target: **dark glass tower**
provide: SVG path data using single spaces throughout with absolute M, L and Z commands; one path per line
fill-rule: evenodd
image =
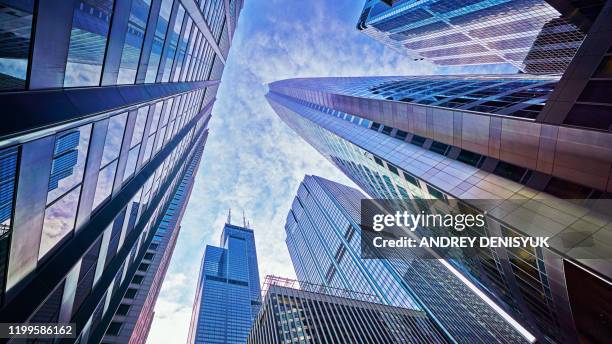
M 416 259 L 407 252 L 400 252 L 392 259 L 362 259 L 360 217 L 360 201 L 367 197 L 358 190 L 315 176 L 306 176 L 298 189 L 285 225 L 287 246 L 299 281 L 327 286 L 332 289 L 355 291 L 353 296 L 350 292 L 345 295 L 360 300 L 362 295 L 369 295 L 372 300 L 386 305 L 424 311 L 453 343 L 528 343 L 527 337 L 533 341 L 533 337 L 524 331 L 525 337 L 496 311 L 447 268 L 445 264 L 435 259 Z M 405 259 L 396 259 L 400 255 Z
M 206 344 L 211 343 L 232 343 L 239 344 L 244 343 L 247 337 L 253 320 L 259 311 L 261 304 L 261 293 L 256 250 L 253 229 L 242 227 L 226 223 L 223 230 L 219 247 L 207 245 L 204 253 L 198 285 L 194 302 L 188 340 L 188 343 Z
M 590 1 L 504 0 L 367 0 L 356 27 L 370 36 L 416 60 L 427 60 L 441 66 L 478 65 L 508 63 L 526 73 L 539 74 L 561 73 L 566 69 L 582 43 L 596 15 L 605 1 L 595 0 Z
M 460 252 L 453 256 L 455 267 L 519 321 L 540 340 L 546 342 L 573 343 L 583 336 L 602 340 L 609 332 L 608 321 L 611 308 L 605 299 L 612 295 L 609 230 L 612 220 L 609 203 L 611 187 L 609 176 L 612 159 L 608 153 L 612 140 L 611 133 L 586 128 L 544 124 L 537 120 L 557 82 L 557 78 L 516 75 L 293 79 L 270 84 L 269 103 L 284 121 L 339 168 L 373 198 L 409 200 L 418 210 L 418 199 L 437 199 L 476 211 L 487 211 L 487 236 L 550 236 L 550 249 L 519 250 L 489 249 L 481 253 L 488 258 L 480 260 L 468 259 Z M 580 279 L 587 281 L 595 292 L 586 297 L 577 291 Z M 484 210 L 469 199 L 495 199 L 497 205 Z
M 274 276 L 266 276 L 264 283 L 265 296 L 262 308 L 254 322 L 246 344 L 315 343 L 331 343 L 338 344 L 361 343 L 368 344 L 391 343 L 417 343 L 438 344 L 450 343 L 422 311 L 381 304 L 376 296 L 327 286 L 301 282 Z M 353 298 L 358 294 L 359 298 Z
M 77 342 L 145 343 L 154 303 L 178 234 L 180 222 L 208 133 L 208 122 L 243 1 L 114 0 L 92 1 L 66 1 L 0 1 L 0 102 L 7 119 L 0 128 L 0 321 L 23 323 L 76 323 Z

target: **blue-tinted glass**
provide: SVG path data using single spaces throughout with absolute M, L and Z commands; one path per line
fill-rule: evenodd
M 137 117 L 134 128 L 131 141 L 130 147 L 134 147 L 134 146 L 142 141 L 143 136 L 147 118 L 149 107 L 145 106 L 138 109 Z
M 48 252 L 73 230 L 77 211 L 81 187 L 79 186 L 58 200 L 46 209 L 45 214 L 40 246 L 39 253 L 39 259 L 43 257 Z
M 156 136 L 156 135 L 154 132 L 148 139 L 146 143 L 145 151 L 143 155 L 143 161 L 142 163 L 144 164 L 150 159 L 152 152 Z
M 0 237 L 3 237 L 6 232 L 10 229 L 11 221 L 11 217 L 14 200 L 13 199 L 16 175 L 17 159 L 18 150 L 15 148 L 0 151 Z
M 112 16 L 113 4 L 113 0 L 83 0 L 75 2 L 72 27 L 64 83 L 64 87 L 85 86 L 94 86 L 99 85 L 100 79 L 107 43 L 107 37 L 109 32 L 110 22 Z
M 127 116 L 127 113 L 122 113 L 124 114 L 117 115 L 110 118 L 106 136 L 102 160 L 101 165 L 103 167 L 118 157 L 120 153 Z
M 157 23 L 153 42 L 146 72 L 145 79 L 146 84 L 155 82 L 162 52 L 168 27 L 171 10 L 172 10 L 173 0 L 162 0 L 162 2 Z
M 96 189 L 94 198 L 93 209 L 97 208 L 100 204 L 110 196 L 112 191 L 114 178 L 116 173 L 117 161 L 115 160 L 114 162 L 105 167 L 99 172 L 98 177 Z
M 75 129 L 68 130 L 57 135 L 55 144 L 54 153 L 49 181 L 47 203 L 47 205 L 81 182 L 83 177 L 91 131 L 91 123 Z
M 188 16 L 185 31 L 180 44 L 179 45 L 177 54 L 176 59 L 176 68 L 175 73 L 173 77 L 173 82 L 179 81 L 180 76 L 183 65 L 185 59 L 187 46 L 191 35 L 193 20 Z
M 170 33 L 169 39 L 169 45 L 163 72 L 162 77 L 162 82 L 166 82 L 169 81 L 170 74 L 172 66 L 176 52 L 182 25 L 185 13 L 185 11 L 183 7 L 179 5 L 178 13 L 177 14 L 175 24 L 173 29 Z
M 130 150 L 128 156 L 125 169 L 123 178 L 123 182 L 125 182 L 134 172 L 136 168 L 136 165 L 140 148 L 140 145 L 137 145 Z
M 24 89 L 29 55 L 29 49 L 32 23 L 33 1 L 23 1 L 21 2 L 15 2 L 10 6 L 0 3 L 0 90 L 20 89 Z
M 133 0 L 131 5 L 129 21 L 125 37 L 125 41 L 122 53 L 118 77 L 117 84 L 131 84 L 135 82 L 137 68 L 144 39 L 144 35 L 150 9 L 150 0 Z

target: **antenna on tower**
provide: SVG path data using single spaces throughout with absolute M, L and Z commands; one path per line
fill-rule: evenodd
M 226 223 L 228 224 L 231 224 L 231 208 L 229 208 L 228 213 L 227 219 Z
M 244 228 L 248 228 L 247 222 L 246 219 L 244 209 L 243 212 L 243 224 Z

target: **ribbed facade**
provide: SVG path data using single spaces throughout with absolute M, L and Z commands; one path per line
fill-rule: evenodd
M 401 259 L 362 259 L 360 217 L 360 201 L 367 197 L 357 190 L 316 176 L 306 176 L 299 188 L 286 221 L 287 246 L 299 281 L 312 283 L 355 292 L 350 298 L 361 299 L 363 295 L 374 296 L 377 303 L 424 311 L 454 343 L 527 343 L 526 339 L 440 262 L 434 259 L 417 259 L 405 251 Z
M 247 337 L 253 320 L 259 311 L 261 304 L 261 294 L 258 264 L 253 229 L 238 226 L 227 223 L 224 227 L 219 247 L 207 245 L 205 249 L 193 307 L 188 339 L 188 343 L 200 344 L 229 343 L 239 344 L 244 343 Z
M 339 295 L 343 291 L 348 295 L 355 294 L 345 290 L 335 290 L 328 287 L 300 283 L 300 288 L 287 285 L 287 279 L 280 284 L 269 282 L 260 313 L 256 318 L 246 343 L 251 344 L 310 343 L 332 344 L 351 343 L 377 344 L 398 343 L 449 343 L 422 311 L 390 306 Z M 266 279 L 275 279 L 271 275 Z
M 31 323 L 76 323 L 76 338 L 66 342 L 93 343 L 144 343 L 150 327 L 155 301 L 172 253 L 189 193 L 208 133 L 208 124 L 242 1 L 146 0 L 69 1 L 0 1 L 0 102 L 9 118 L 0 128 L 0 319 L 4 322 Z
M 367 0 L 357 25 L 358 29 L 396 50 L 407 54 L 415 60 L 427 60 L 441 66 L 480 65 L 508 63 L 526 73 L 539 74 L 549 74 L 562 73 L 566 69 L 582 43 L 592 22 L 592 13 L 600 10 L 603 2 L 598 0 L 584 1 L 506 0 L 429 0 L 425 1 L 403 0 L 397 1 Z
M 581 331 L 597 331 L 593 329 L 577 329 L 572 312 L 579 297 L 568 293 L 566 285 L 572 283 L 565 274 L 568 264 L 576 264 L 585 279 L 589 270 L 604 276 L 599 285 L 606 295 L 609 289 L 608 238 L 610 220 L 609 203 L 611 157 L 606 152 L 612 141 L 610 133 L 581 128 L 546 125 L 533 120 L 474 109 L 465 109 L 431 105 L 414 100 L 388 100 L 381 94 L 371 94 L 383 85 L 400 80 L 411 82 L 413 78 L 342 78 L 296 79 L 271 84 L 268 100 L 282 119 L 339 168 L 373 198 L 410 200 L 407 204 L 411 210 L 419 209 L 416 199 L 439 199 L 471 210 L 488 211 L 487 231 L 475 235 L 506 236 L 550 236 L 551 249 L 517 250 L 489 249 L 481 253 L 488 258 L 477 261 L 465 257 L 459 252 L 454 256 L 456 268 L 471 280 L 533 333 L 538 339 L 549 342 L 568 343 L 575 341 Z M 468 81 L 472 79 L 482 80 L 482 76 L 448 77 L 433 76 L 432 84 L 443 80 Z M 480 209 L 469 199 L 493 199 L 498 205 L 488 209 Z M 591 312 L 605 312 L 605 303 L 594 297 Z M 517 75 L 515 81 L 533 79 L 527 75 Z M 499 87 L 488 90 L 492 92 L 505 90 Z

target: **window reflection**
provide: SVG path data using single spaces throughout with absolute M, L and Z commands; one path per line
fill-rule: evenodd
M 169 42 L 168 51 L 162 75 L 162 82 L 168 82 L 169 80 L 171 70 L 176 51 L 185 13 L 184 9 L 180 4 L 179 7 L 175 22 L 174 27 L 169 36 L 170 38 Z
M 25 1 L 21 2 L 14 2 L 10 7 L 0 2 L 0 90 L 20 89 L 24 89 L 29 55 L 29 49 L 31 34 L 33 6 L 34 1 Z
M 162 2 L 157 23 L 153 42 L 146 72 L 145 79 L 146 84 L 155 82 L 159 66 L 161 55 L 163 48 L 168 27 L 171 10 L 172 10 L 173 0 L 162 0 Z
M 118 157 L 120 153 L 121 145 L 127 117 L 127 113 L 122 114 L 114 116 L 110 119 L 106 136 L 101 165 L 103 167 Z
M 133 0 L 131 6 L 130 15 L 127 30 L 125 36 L 125 41 L 122 53 L 118 77 L 117 84 L 131 84 L 135 82 L 136 75 L 140 54 L 144 39 L 144 35 L 150 8 L 151 0 Z
M 7 235 L 10 229 L 13 204 L 15 182 L 16 178 L 17 156 L 18 151 L 16 147 L 11 149 L 7 149 L 0 151 L 0 238 L 4 239 L 5 235 Z
M 192 27 L 193 21 L 188 15 L 187 20 L 186 27 L 184 32 L 183 37 L 179 46 L 176 58 L 176 67 L 174 76 L 172 81 L 176 82 L 179 81 L 180 76 L 183 65 L 185 58 L 188 43 L 191 36 Z
M 149 108 L 150 107 L 146 106 L 138 109 L 137 117 L 132 137 L 130 147 L 133 147 L 141 142 L 143 136 Z
M 138 109 L 137 117 L 134 129 L 130 143 L 130 150 L 128 154 L 128 158 L 122 180 L 124 182 L 134 173 L 136 168 L 138 157 L 140 150 L 141 144 L 144 134 L 147 118 L 149 107 L 145 106 Z
M 74 229 L 76 215 L 81 187 L 78 186 L 48 207 L 45 212 L 44 223 L 39 252 L 39 260 L 44 256 Z
M 102 64 L 104 59 L 113 7 L 113 0 L 82 0 L 75 3 L 69 48 L 64 83 L 64 87 L 87 86 L 94 86 L 99 85 L 102 68 Z
M 112 192 L 114 179 L 118 163 L 118 158 L 120 154 L 124 131 L 127 118 L 127 113 L 114 116 L 109 120 L 109 122 L 103 150 L 103 154 L 100 171 L 98 177 L 94 198 L 93 209 L 95 209 L 105 200 L 110 196 Z
M 55 145 L 50 178 L 49 179 L 47 205 L 78 184 L 82 182 L 92 125 L 89 124 L 81 127 L 63 132 L 57 135 Z
M 114 178 L 116 173 L 117 165 L 117 159 L 110 164 L 105 167 L 99 172 L 93 205 L 93 209 L 95 209 L 105 200 L 111 195 L 113 187 Z

